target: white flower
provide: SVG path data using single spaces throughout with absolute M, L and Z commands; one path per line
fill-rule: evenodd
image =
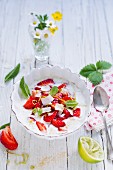
M 36 29 L 33 34 L 33 37 L 36 39 L 41 39 L 42 31 L 38 29 Z
M 47 20 L 46 22 L 46 26 L 49 27 L 54 27 L 55 25 L 54 21 Z
M 42 33 L 42 38 L 43 40 L 47 40 L 48 42 L 48 38 L 49 39 L 51 35 L 49 30 L 47 28 L 43 30 Z

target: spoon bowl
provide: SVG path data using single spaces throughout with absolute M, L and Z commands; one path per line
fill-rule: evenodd
M 102 87 L 98 86 L 94 89 L 93 100 L 93 102 L 95 109 L 101 112 L 102 112 L 106 111 L 109 107 L 109 98 L 106 92 Z

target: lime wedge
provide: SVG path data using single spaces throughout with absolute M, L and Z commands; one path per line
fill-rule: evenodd
M 83 160 L 89 163 L 97 163 L 103 161 L 104 157 L 104 153 L 102 148 L 98 142 L 93 139 L 89 137 L 80 137 L 78 143 L 78 151 L 80 155 Z

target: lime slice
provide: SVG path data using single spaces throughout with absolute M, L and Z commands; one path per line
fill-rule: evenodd
M 103 161 L 104 157 L 104 153 L 102 148 L 98 142 L 93 139 L 89 137 L 80 137 L 78 143 L 78 151 L 80 155 L 83 160 L 89 163 L 97 163 Z

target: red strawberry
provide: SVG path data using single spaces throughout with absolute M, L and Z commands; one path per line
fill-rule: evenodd
M 80 108 L 76 108 L 78 109 L 73 110 L 73 116 L 79 117 L 80 116 L 80 112 L 81 112 Z
M 43 98 L 44 97 L 45 97 L 49 95 L 49 92 L 41 92 Z
M 39 99 L 38 97 L 34 97 L 30 96 L 30 97 L 24 105 L 24 108 L 27 109 L 33 109 L 37 103 Z
M 54 111 L 52 115 L 49 116 L 47 115 L 44 116 L 44 121 L 49 122 L 51 122 L 56 116 L 58 112 L 59 111 Z
M 59 90 L 65 87 L 66 87 L 66 85 L 68 84 L 64 83 L 59 86 L 58 87 Z
M 70 100 L 72 100 L 72 98 L 68 96 L 64 96 L 62 99 L 65 101 Z
M 18 144 L 16 140 L 13 135 L 9 126 L 8 126 L 3 130 L 2 131 L 0 138 L 1 143 L 8 149 L 11 150 L 15 150 L 18 146 Z
M 41 100 L 37 102 L 35 106 L 35 108 L 41 108 L 42 104 Z
M 35 89 L 36 90 L 40 90 L 41 88 L 36 86 Z
M 36 84 L 39 86 L 44 86 L 50 84 L 54 84 L 54 83 L 53 79 L 47 79 L 42 81 Z
M 52 121 L 52 125 L 53 125 L 58 128 L 60 127 L 64 127 L 66 125 L 65 122 L 64 122 L 61 120 L 53 119 Z
M 38 121 L 36 121 L 36 124 L 39 130 L 44 132 L 48 131 L 47 130 L 46 126 L 42 123 Z
M 72 117 L 72 116 L 68 110 L 66 109 L 64 109 L 63 112 L 65 114 L 65 118 Z
M 54 97 L 54 98 L 61 99 L 62 99 L 63 95 L 62 93 L 57 93 Z

